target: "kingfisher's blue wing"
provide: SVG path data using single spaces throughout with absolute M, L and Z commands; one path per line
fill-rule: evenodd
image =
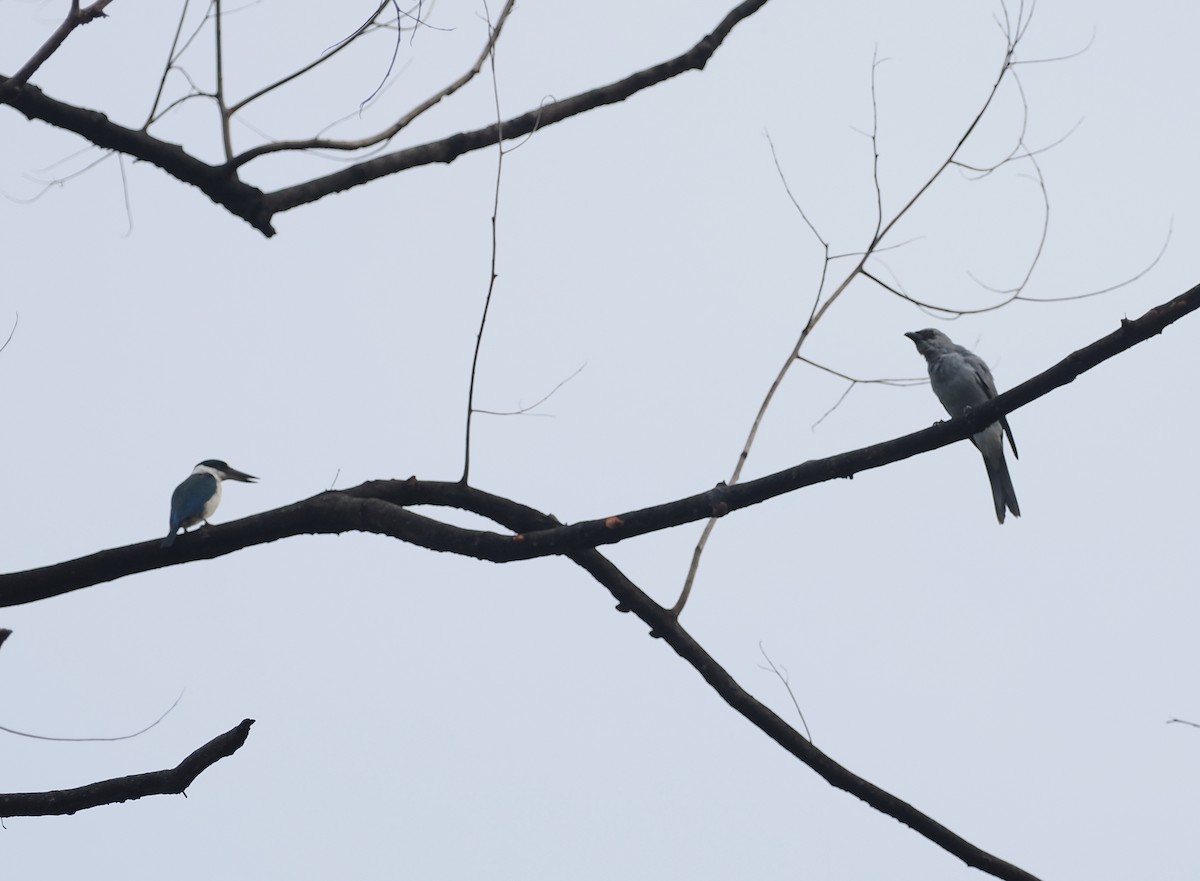
M 199 473 L 188 476 L 173 492 L 171 501 L 170 526 L 173 533 L 181 525 L 200 518 L 205 504 L 217 490 L 217 480 L 212 474 Z

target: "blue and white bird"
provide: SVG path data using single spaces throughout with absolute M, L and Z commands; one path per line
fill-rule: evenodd
M 225 479 L 251 483 L 257 481 L 256 477 L 237 470 L 220 460 L 205 460 L 196 465 L 191 475 L 178 485 L 172 494 L 169 520 L 170 530 L 161 547 L 166 548 L 173 546 L 179 528 L 185 529 L 206 522 L 217 508 L 221 497 L 221 484 Z

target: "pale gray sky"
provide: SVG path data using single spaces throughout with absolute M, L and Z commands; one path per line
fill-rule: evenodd
M 14 635 L 0 652 L 0 724 L 54 735 L 112 735 L 141 727 L 186 690 L 178 709 L 148 735 L 118 744 L 58 744 L 3 737 L 0 791 L 45 790 L 168 766 L 247 715 L 258 720 L 244 749 L 203 774 L 189 792 L 54 818 L 6 820 L 0 851 L 13 877 L 242 878 L 969 878 L 979 873 L 818 778 L 731 710 L 666 646 L 575 566 L 556 558 L 500 567 L 355 534 L 298 538 L 2 611 Z M 1193 560 L 1195 318 L 1010 416 L 1022 456 L 1011 468 L 1024 516 L 997 527 L 979 454 L 966 443 L 741 511 L 718 525 L 683 623 L 754 695 L 796 722 L 787 693 L 760 665 L 759 642 L 786 668 L 819 748 L 982 847 L 1048 880 L 1194 877 L 1200 732 L 1165 720 L 1198 718 Z M 706 68 L 538 133 L 504 160 L 495 307 L 482 353 L 478 405 L 502 411 L 530 403 L 586 363 L 535 417 L 478 419 L 472 482 L 575 521 L 698 492 L 727 477 L 758 404 L 809 311 L 821 254 L 782 191 L 763 132 L 769 130 L 793 189 L 837 252 L 862 248 L 872 228 L 870 63 L 876 51 L 884 210 L 897 208 L 947 153 L 989 90 L 1004 51 L 992 3 L 771 3 L 734 32 Z M 216 456 L 262 480 L 228 486 L 217 523 L 374 478 L 459 476 L 467 373 L 487 280 L 495 151 L 479 151 L 444 167 L 421 168 L 280 216 L 272 241 L 152 167 L 125 162 L 133 230 L 128 231 L 119 166 L 110 160 L 30 204 L 0 200 L 7 281 L 0 295 L 0 326 L 21 322 L 0 363 L 0 409 L 8 415 L 3 571 L 18 571 L 165 534 L 169 493 L 199 460 Z M 1137 274 L 1174 233 L 1162 263 L 1122 291 L 1071 304 L 1023 304 L 946 324 L 857 281 L 812 338 L 809 356 L 856 376 L 922 376 L 924 364 L 902 332 L 934 324 L 986 358 L 1003 390 L 1196 283 L 1191 252 L 1198 230 L 1193 5 L 1043 0 L 1019 56 L 1034 60 L 1090 48 L 1074 60 L 1023 67 L 1032 147 L 1073 135 L 1040 158 L 1051 201 L 1050 238 L 1027 293 L 1043 298 L 1086 292 Z M 683 51 L 718 22 L 735 0 L 671 0 L 633 8 L 524 1 L 499 46 L 500 102 L 508 115 L 619 77 Z M 1004 287 L 1023 274 L 1040 224 L 1037 186 L 1017 167 L 981 183 L 950 174 L 899 228 L 885 264 L 914 296 L 969 308 L 995 301 L 967 273 Z M 795 369 L 766 419 L 747 477 L 897 436 L 944 417 L 929 388 L 859 388 L 814 431 L 844 385 L 813 370 Z M 147 114 L 179 5 L 115 3 L 33 78 L 48 93 L 137 126 Z M 241 95 L 321 52 L 375 5 L 262 2 L 228 19 L 230 92 Z M 401 74 L 360 125 L 377 128 L 467 68 L 484 38 L 479 3 L 442 1 L 396 61 Z M 304 135 L 357 108 L 387 70 L 388 46 L 378 47 L 247 115 L 273 138 Z M 0 111 L 0 193 L 25 200 L 43 180 L 81 167 L 78 139 Z M 700 524 L 611 547 L 611 558 L 661 603 L 675 601 Z M 0 5 L 0 71 L 11 73 L 53 28 L 66 3 Z M 491 121 L 491 86 L 484 76 L 397 142 L 403 147 Z M 1009 88 L 967 154 L 982 163 L 1004 155 L 1019 124 L 1019 104 Z M 197 103 L 159 131 L 216 161 L 212 110 Z M 251 181 L 270 189 L 337 164 L 313 157 L 250 166 Z

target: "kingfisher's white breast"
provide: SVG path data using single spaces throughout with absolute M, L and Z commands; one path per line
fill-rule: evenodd
M 215 491 L 208 501 L 204 505 L 199 523 L 208 520 L 216 510 L 220 502 L 222 490 L 222 481 L 218 478 L 216 481 Z

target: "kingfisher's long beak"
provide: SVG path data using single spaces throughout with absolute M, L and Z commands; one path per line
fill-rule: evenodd
M 258 478 L 254 476 L 229 467 L 224 473 L 226 479 L 230 479 L 250 483 L 256 482 Z

